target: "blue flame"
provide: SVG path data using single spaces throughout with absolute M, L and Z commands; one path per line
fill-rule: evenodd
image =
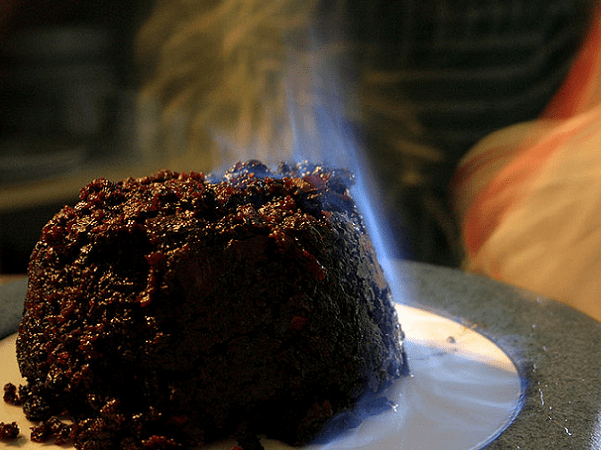
M 343 168 L 352 171 L 355 176 L 355 183 L 350 191 L 363 218 L 381 266 L 389 283 L 396 301 L 400 301 L 402 292 L 394 281 L 393 259 L 395 254 L 392 237 L 385 226 L 385 212 L 380 198 L 378 186 L 373 177 L 367 159 L 361 150 L 359 134 L 356 128 L 349 120 L 345 105 L 352 103 L 347 96 L 350 90 L 347 80 L 337 83 L 333 64 L 317 66 L 300 71 L 296 70 L 290 77 L 288 99 L 288 110 L 293 138 L 293 155 L 297 163 L 306 160 L 333 168 Z M 300 93 L 293 91 L 299 87 L 309 88 L 309 92 Z M 296 99 L 303 98 L 310 98 L 312 102 L 300 102 Z

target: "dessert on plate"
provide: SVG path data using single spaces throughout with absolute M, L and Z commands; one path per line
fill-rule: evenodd
M 219 177 L 162 171 L 148 177 L 118 181 L 96 180 L 81 190 L 80 201 L 59 211 L 43 230 L 29 262 L 29 286 L 17 342 L 17 357 L 21 373 L 28 382 L 10 395 L 9 401 L 21 404 L 28 419 L 41 422 L 31 435 L 38 440 L 70 438 L 77 449 L 162 449 L 195 447 L 233 436 L 245 450 L 260 448 L 259 436 L 266 436 L 291 445 L 303 445 L 347 425 L 334 419 L 361 402 L 381 396 L 383 390 L 407 371 L 402 332 L 379 264 L 360 215 L 349 192 L 353 175 L 346 170 L 332 170 L 313 164 L 280 165 L 275 171 L 256 161 L 239 163 Z

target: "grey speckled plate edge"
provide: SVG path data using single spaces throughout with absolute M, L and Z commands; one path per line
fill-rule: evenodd
M 0 340 L 17 331 L 23 312 L 23 305 L 27 289 L 27 279 L 24 278 L 17 281 L 13 281 L 0 285 Z
M 410 262 L 397 262 L 393 265 L 399 278 L 391 282 L 394 291 L 404 291 L 404 298 L 394 300 L 436 313 L 469 326 L 490 339 L 506 352 L 516 365 L 524 381 L 524 406 L 514 421 L 499 437 L 484 448 L 489 449 L 570 449 L 579 450 L 601 448 L 601 324 L 587 316 L 559 302 L 483 277 L 451 269 Z
M 390 281 L 394 291 L 404 293 L 401 299 L 399 294 L 395 299 L 405 304 L 427 310 L 460 322 L 486 336 L 504 350 L 515 363 L 524 381 L 524 404 L 521 411 L 505 431 L 485 448 L 497 450 L 522 449 L 569 449 L 580 450 L 601 448 L 601 324 L 561 303 L 482 277 L 457 270 L 417 263 L 399 261 L 393 264 L 398 279 Z M 0 286 L 0 339 L 15 332 L 20 320 L 27 283 L 25 279 Z

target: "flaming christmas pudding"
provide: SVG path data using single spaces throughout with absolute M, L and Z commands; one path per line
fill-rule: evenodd
M 27 383 L 9 398 L 22 405 L 27 418 L 39 422 L 37 440 L 68 437 L 78 449 L 162 449 L 198 446 L 233 436 L 245 450 L 259 447 L 259 434 L 300 446 L 319 436 L 335 416 L 352 408 L 365 397 L 378 398 L 384 388 L 406 372 L 402 334 L 385 280 L 361 218 L 348 191 L 353 179 L 348 171 L 329 170 L 313 165 L 283 165 L 273 172 L 258 162 L 238 163 L 218 181 L 202 174 L 180 174 L 164 171 L 145 178 L 119 181 L 96 180 L 83 189 L 76 207 L 64 207 L 45 227 L 33 252 L 29 269 L 29 287 L 17 342 L 17 359 Z

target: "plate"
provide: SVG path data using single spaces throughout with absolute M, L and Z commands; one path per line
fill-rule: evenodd
M 387 395 L 397 406 L 391 411 L 366 419 L 356 428 L 344 434 L 338 439 L 325 445 L 307 446 L 310 450 L 348 449 L 359 450 L 363 449 L 436 450 L 443 444 L 446 450 L 463 450 L 479 448 L 494 440 L 517 416 L 523 403 L 524 383 L 513 361 L 493 342 L 467 325 L 415 307 L 397 304 L 399 319 L 407 337 L 405 342 L 411 375 L 400 380 L 389 389 Z M 0 443 L 0 448 L 40 449 L 48 446 L 30 442 L 28 438 L 30 423 L 25 419 L 20 408 L 0 402 L 0 422 L 17 422 L 22 430 L 18 440 L 8 443 Z M 0 385 L 11 381 L 17 385 L 22 382 L 18 369 L 14 350 L 16 334 L 0 341 Z M 280 442 L 263 439 L 266 450 L 290 448 Z M 212 450 L 231 450 L 234 442 L 221 442 L 207 447 Z

